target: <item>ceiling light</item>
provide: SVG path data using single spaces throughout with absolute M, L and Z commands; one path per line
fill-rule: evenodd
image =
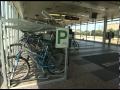
M 89 15 L 80 15 L 84 17 L 89 17 Z
M 102 11 L 105 11 L 105 7 L 99 6 L 97 8 Z
M 57 20 L 63 20 L 61 19 L 54 19 Z
M 82 15 L 80 16 L 84 16 L 86 15 Z
M 104 11 L 105 11 L 105 8 L 102 8 L 99 10 Z
M 55 16 L 60 16 L 60 14 L 50 14 L 48 15 Z
M 67 16 L 65 15 L 60 15 L 63 16 Z
M 43 18 L 46 19 L 50 19 L 48 18 Z

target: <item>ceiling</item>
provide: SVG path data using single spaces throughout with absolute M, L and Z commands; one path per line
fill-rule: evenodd
M 97 16 L 97 20 L 103 20 L 103 17 L 106 16 L 110 19 L 113 18 L 119 17 L 120 15 L 120 2 L 118 1 L 19 1 L 20 4 L 23 11 L 22 10 L 23 14 L 23 17 L 34 18 L 36 14 L 40 14 L 39 15 L 41 19 L 45 19 L 45 17 L 41 14 L 42 10 L 44 10 L 50 14 L 60 14 L 56 16 L 52 16 L 56 21 L 60 23 L 65 25 L 67 24 L 83 22 L 89 21 L 93 20 L 90 17 L 91 13 L 94 12 L 98 13 Z M 70 15 L 79 17 L 79 20 L 66 20 L 64 17 L 64 15 Z

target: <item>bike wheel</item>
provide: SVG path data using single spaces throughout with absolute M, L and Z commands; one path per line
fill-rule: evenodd
M 8 58 L 10 66 L 10 73 L 9 74 L 10 80 L 15 80 L 19 81 L 20 80 L 24 80 L 28 75 L 30 68 L 30 66 L 28 62 L 25 58 L 21 57 L 19 58 L 19 62 L 16 61 L 16 56 L 15 55 L 13 56 L 9 56 Z M 18 64 L 17 65 L 17 63 L 18 63 Z
M 30 57 L 26 51 L 24 51 L 24 46 L 20 43 L 14 43 L 16 44 L 11 44 L 10 47 L 10 53 L 14 55 L 20 51 L 18 50 L 21 50 L 22 48 L 23 51 L 21 55 L 23 57 L 28 60 L 29 60 L 29 56 Z M 15 52 L 16 51 L 16 53 L 12 53 Z M 17 52 L 16 50 L 17 48 Z M 14 49 L 15 49 L 15 50 L 14 51 Z M 10 56 L 11 56 L 11 55 L 10 54 Z
M 14 54 L 13 55 L 19 50 L 22 49 L 22 44 L 20 43 L 13 43 L 15 44 L 10 44 L 10 54 Z
M 47 69 L 49 73 L 54 74 L 59 74 L 64 72 L 65 66 L 65 61 L 64 63 L 65 59 L 65 55 L 62 53 L 58 53 L 54 55 L 49 57 L 47 60 L 47 64 L 48 68 Z

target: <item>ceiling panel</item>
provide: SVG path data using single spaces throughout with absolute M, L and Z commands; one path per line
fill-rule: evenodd
M 108 18 L 112 18 L 119 17 L 120 15 L 120 9 L 119 11 L 120 2 L 118 1 L 20 1 L 21 5 L 24 10 L 23 14 L 25 18 L 26 17 L 34 18 L 35 14 L 39 14 L 42 19 L 44 18 L 42 14 L 41 13 L 42 10 L 46 10 L 48 13 L 57 14 L 55 13 L 62 15 L 68 15 L 77 16 L 81 19 L 78 21 L 64 21 L 66 20 L 62 18 L 64 17 L 57 17 L 58 20 L 59 18 L 63 20 L 61 23 L 71 23 L 78 22 L 83 21 L 81 22 L 91 20 L 89 17 L 90 16 L 92 12 L 96 12 L 98 13 L 97 20 L 102 20 L 105 15 L 109 16 L 108 17 Z M 56 18 L 55 16 L 54 18 Z

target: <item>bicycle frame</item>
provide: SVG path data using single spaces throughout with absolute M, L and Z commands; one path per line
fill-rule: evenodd
M 13 72 L 11 76 L 11 79 L 13 79 L 13 77 L 15 73 L 14 73 L 18 65 L 18 63 L 20 59 L 19 59 L 21 55 L 22 51 L 21 49 L 17 54 L 16 57 L 15 62 L 16 60 L 15 65 L 14 67 L 13 65 L 13 70 L 12 68 Z
M 54 65 L 46 65 L 45 62 L 46 61 L 48 57 L 48 52 L 49 54 L 48 50 L 48 46 L 46 46 L 44 50 L 43 48 L 40 52 L 40 54 L 38 54 L 29 50 L 30 49 L 25 48 L 25 50 L 22 50 L 22 49 L 17 53 L 16 58 L 17 64 L 18 64 L 20 56 L 21 56 L 22 52 L 25 52 L 23 51 L 27 52 L 30 57 L 31 59 L 32 57 L 32 60 L 36 63 L 38 68 L 40 69 L 42 67 L 44 69 L 51 67 L 54 67 Z
M 49 53 L 49 50 L 51 50 L 51 43 L 53 43 L 49 40 L 46 40 L 42 38 L 37 36 L 38 37 L 37 42 L 36 41 L 34 45 L 33 43 L 34 43 L 34 35 L 33 38 L 31 36 L 29 40 L 29 35 L 24 37 L 19 41 L 22 41 L 23 43 L 23 47 L 25 48 L 20 48 L 17 54 L 16 55 L 16 61 L 18 63 L 14 66 L 18 67 L 17 66 L 21 56 L 23 55 L 20 55 L 24 52 L 26 52 L 28 57 L 30 57 L 31 58 L 34 63 L 35 61 L 35 65 L 36 64 L 38 69 L 42 69 L 43 73 L 45 70 L 45 69 L 52 68 L 50 69 L 54 68 L 53 69 L 55 68 L 54 62 L 51 63 L 51 60 L 50 63 L 48 63 L 49 61 L 48 60 L 50 59 L 55 60 L 54 57 L 53 55 L 52 57 L 52 52 L 50 51 Z M 34 48 L 36 48 L 36 44 L 39 48 L 40 47 L 41 50 L 37 49 L 38 50 L 38 54 Z M 31 42 L 32 38 L 33 40 L 33 42 Z M 28 58 L 27 58 L 28 60 L 30 59 Z M 43 43 L 42 45 L 40 44 Z M 36 36 L 35 37 L 36 39 Z

